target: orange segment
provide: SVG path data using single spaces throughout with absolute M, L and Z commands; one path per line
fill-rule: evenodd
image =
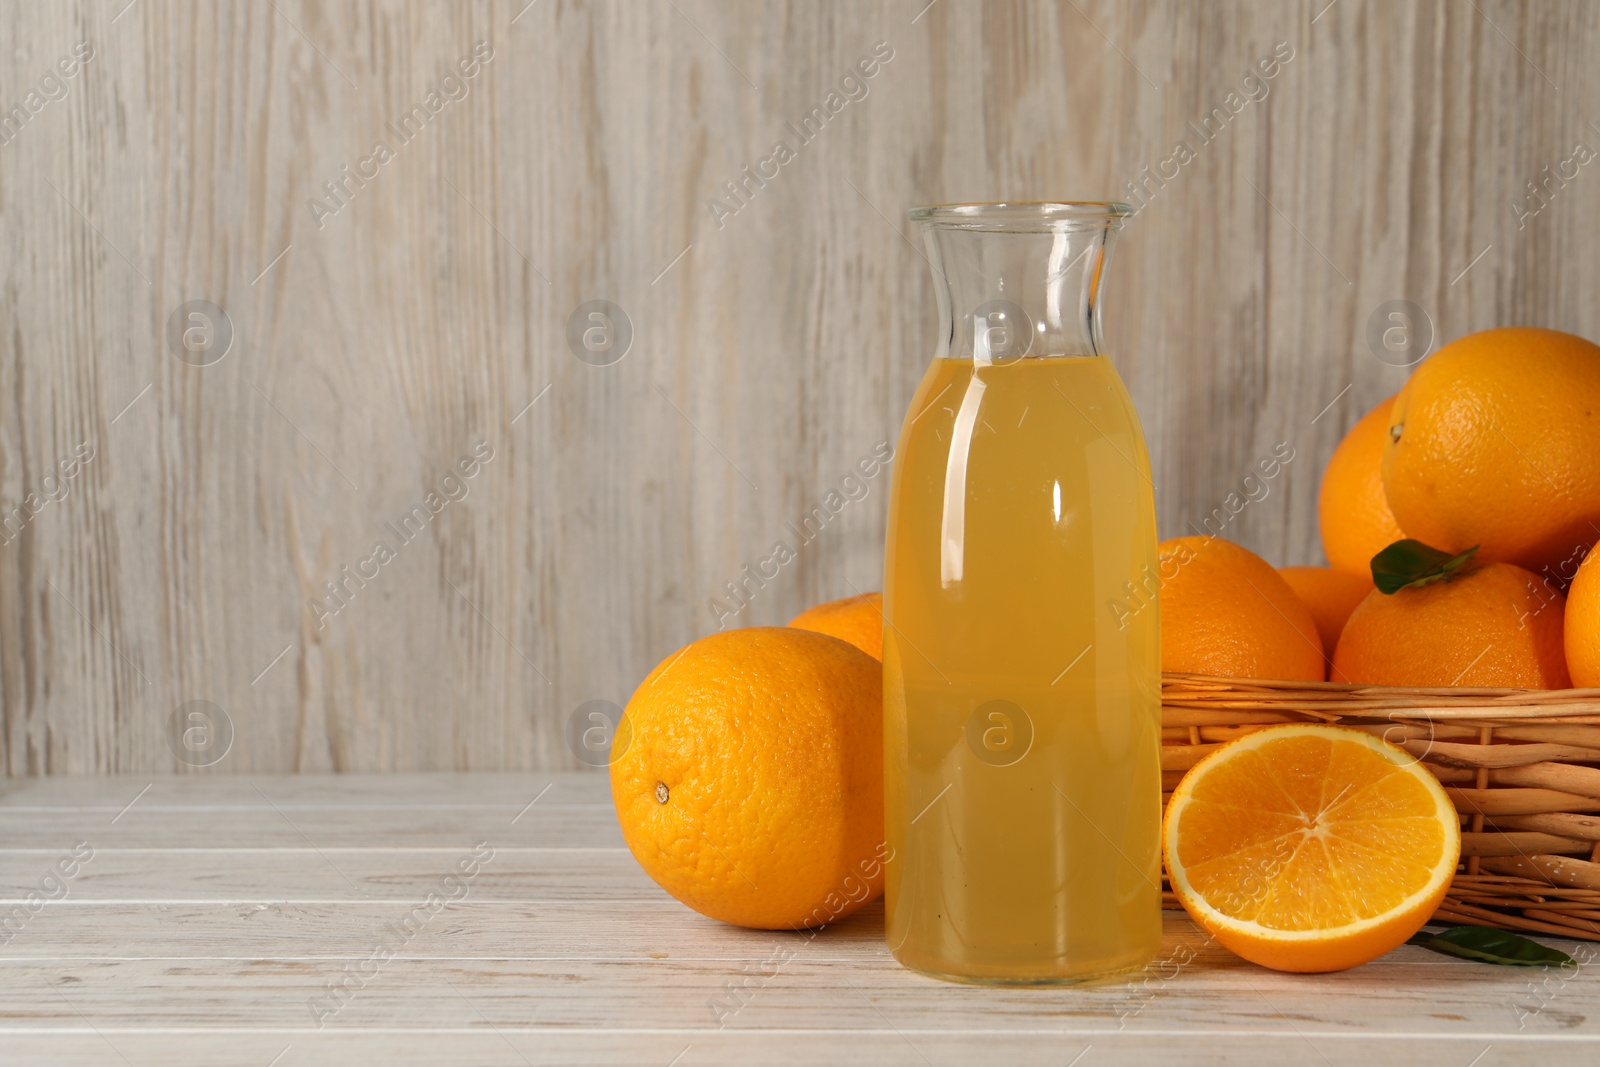
M 1237 759 L 1217 767 L 1211 776 L 1193 781 L 1196 797 L 1215 804 L 1263 813 L 1272 812 L 1298 816 L 1302 808 L 1283 788 L 1264 760 L 1257 753 L 1243 752 Z
M 1326 799 L 1325 784 L 1328 780 L 1329 763 L 1333 750 L 1327 739 L 1319 735 L 1284 737 L 1267 753 L 1256 753 L 1257 759 L 1291 799 L 1302 818 L 1324 807 Z
M 1320 839 L 1310 838 L 1299 843 L 1291 857 L 1284 863 L 1281 875 L 1274 872 L 1266 880 L 1271 888 L 1256 915 L 1255 922 L 1268 931 L 1297 930 L 1311 917 L 1321 927 L 1349 925 L 1359 919 L 1352 902 L 1344 892 L 1328 852 Z M 1319 966 L 1310 968 L 1284 968 L 1320 970 L 1332 969 Z
M 1286 725 L 1264 729 L 1218 749 L 1192 768 L 1172 795 L 1163 826 L 1163 849 L 1173 890 L 1190 915 L 1226 947 L 1248 960 L 1281 970 L 1307 972 L 1339 970 L 1372 960 L 1403 943 L 1433 914 L 1448 888 L 1460 855 L 1459 819 L 1438 781 L 1406 751 L 1362 731 L 1323 725 Z

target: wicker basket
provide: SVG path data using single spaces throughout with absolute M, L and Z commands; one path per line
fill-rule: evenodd
M 1600 941 L 1600 689 L 1536 690 L 1461 688 L 1403 688 L 1209 677 L 1169 673 L 1163 677 L 1163 803 L 1188 769 L 1223 743 L 1272 724 L 1322 721 L 1369 731 L 1408 749 L 1439 778 L 1462 818 L 1462 862 L 1436 918 L 1442 920 Z M 1178 906 L 1169 891 L 1165 896 L 1169 908 Z

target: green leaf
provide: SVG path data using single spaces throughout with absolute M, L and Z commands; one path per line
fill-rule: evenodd
M 1419 945 L 1444 954 L 1500 965 L 1517 966 L 1577 966 L 1576 960 L 1565 953 L 1514 933 L 1488 927 L 1464 925 L 1451 927 L 1439 932 L 1422 930 L 1408 940 L 1407 944 Z
M 1413 539 L 1405 539 L 1393 543 L 1376 554 L 1371 561 L 1372 578 L 1377 588 L 1385 594 L 1394 594 L 1403 588 L 1420 586 L 1446 578 L 1470 561 L 1480 546 L 1474 546 L 1457 555 L 1452 555 Z

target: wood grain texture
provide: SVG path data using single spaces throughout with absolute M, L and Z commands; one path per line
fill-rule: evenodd
M 1593 967 L 1541 972 L 1491 967 L 1405 946 L 1361 968 L 1323 976 L 1280 975 L 1248 964 L 1213 944 L 1180 912 L 1164 912 L 1163 963 L 1135 979 L 1074 988 L 1000 989 L 946 984 L 903 970 L 886 951 L 881 904 L 816 934 L 742 930 L 700 917 L 653 886 L 621 846 L 603 778 L 587 772 L 515 775 L 235 776 L 16 780 L 0 785 L 0 990 L 0 1044 L 6 1064 L 179 1063 L 246 1065 L 375 1062 L 454 1064 L 632 1063 L 666 1065 L 805 1062 L 939 1065 L 977 1062 L 1262 1064 L 1593 1063 L 1600 1041 Z M 60 859 L 85 856 L 35 909 L 26 895 Z M 476 871 L 446 890 L 442 879 L 469 853 L 485 857 Z M 334 1012 L 315 1014 L 331 982 L 349 990 Z M 1543 938 L 1586 960 L 1594 946 Z M 431 890 L 453 898 L 431 913 L 423 906 Z M 363 841 L 350 838 L 362 820 L 371 828 Z M 559 819 L 536 819 L 547 803 Z
M 1148 429 L 1164 535 L 1200 524 L 1281 441 L 1296 457 L 1224 531 L 1280 564 L 1317 562 L 1316 475 L 1344 430 L 1405 377 L 1368 348 L 1367 322 L 1385 301 L 1414 301 L 1442 340 L 1494 325 L 1534 324 L 1599 336 L 1600 170 L 1587 166 L 1533 200 L 1527 186 L 1600 137 L 1600 8 L 1577 2 L 994 2 L 606 2 L 213 4 L 109 0 L 40 5 L 0 3 L 0 108 L 30 107 L 0 148 L 0 396 L 0 512 L 48 499 L 0 544 L 0 766 L 9 774 L 193 771 L 170 748 L 167 723 L 186 701 L 209 701 L 227 713 L 236 738 L 212 773 L 577 768 L 564 725 L 584 700 L 622 702 L 652 663 L 719 624 L 711 602 L 897 427 L 934 339 L 933 290 L 904 209 L 927 201 L 1143 195 L 1109 278 L 1106 333 Z M 756 595 L 736 623 L 780 623 L 807 604 L 879 585 L 886 472 Z M 880 41 L 893 56 L 773 178 L 727 215 L 706 206 L 826 97 Z M 177 307 L 200 298 L 225 308 L 235 339 L 222 361 L 197 368 L 174 357 L 164 334 Z M 624 308 L 634 335 L 625 359 L 594 367 L 569 350 L 568 318 L 599 298 Z M 405 544 L 388 531 L 482 441 L 494 456 Z M 391 132 L 481 42 L 494 51 L 412 138 Z M 347 579 L 382 539 L 396 552 L 369 581 Z M 43 80 L 83 40 L 93 58 L 60 84 Z M 1294 52 L 1269 82 L 1243 81 L 1280 44 Z M 382 140 L 394 155 L 359 183 L 349 176 Z M 50 480 L 81 446 L 94 454 L 69 481 Z M 348 606 L 325 611 L 328 582 L 345 582 Z

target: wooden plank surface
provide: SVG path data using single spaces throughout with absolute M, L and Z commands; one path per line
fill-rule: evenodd
M 86 780 L 76 811 L 64 779 L 10 781 L 0 791 L 0 830 L 37 818 L 26 845 L 0 847 L 0 915 L 42 886 L 55 898 L 17 925 L 0 951 L 0 1048 L 7 1065 L 104 1063 L 341 1064 L 350 1062 L 706 1064 L 768 1062 L 955 1064 L 975 1061 L 1062 1064 L 1181 1062 L 1228 1064 L 1591 1063 L 1600 1052 L 1599 983 L 1590 964 L 1566 974 L 1486 967 L 1407 946 L 1352 972 L 1315 977 L 1273 974 L 1221 950 L 1180 913 L 1165 913 L 1164 965 L 1132 980 L 1072 989 L 990 989 L 941 983 L 901 969 L 882 943 L 882 904 L 814 935 L 734 929 L 696 915 L 653 886 L 620 845 L 603 774 L 554 774 L 453 776 L 131 778 Z M 56 891 L 44 879 L 61 858 L 86 855 Z M 469 854 L 483 861 L 455 886 L 442 880 Z M 455 899 L 414 919 L 431 889 Z M 282 837 L 285 814 L 307 835 L 297 846 Z M 561 803 L 559 821 L 534 817 L 545 803 Z M 330 1013 L 330 982 L 351 990 Z M 367 841 L 350 842 L 362 820 L 371 820 Z
M 1295 459 L 1222 531 L 1282 564 L 1316 561 L 1316 474 L 1346 427 L 1400 384 L 1406 370 L 1373 355 L 1367 328 L 1387 301 L 1412 301 L 1442 340 L 1496 324 L 1541 324 L 1600 337 L 1599 180 L 1588 165 L 1551 182 L 1578 144 L 1600 145 L 1600 10 L 1590 3 L 1102 0 L 545 1 L 301 0 L 247 4 L 3 0 L 0 106 L 28 111 L 0 140 L 0 394 L 0 514 L 25 513 L 0 543 L 0 772 L 188 773 L 171 742 L 171 717 L 194 700 L 222 709 L 235 733 L 218 772 L 577 768 L 565 724 L 585 700 L 623 701 L 651 664 L 719 624 L 712 601 L 897 427 L 935 335 L 932 286 L 903 211 L 916 202 L 1005 198 L 1136 197 L 1142 206 L 1121 242 L 1105 305 L 1108 341 L 1148 428 L 1163 533 L 1202 523 L 1279 442 Z M 807 604 L 879 585 L 887 473 L 878 475 L 732 622 L 779 623 Z M 724 190 L 881 44 L 890 57 L 778 175 L 736 202 Z M 576 358 L 567 329 L 592 299 L 622 307 L 634 335 L 624 359 L 603 367 Z M 232 348 L 207 367 L 174 356 L 167 324 L 195 299 L 226 312 Z M 403 544 L 388 530 L 481 444 L 492 456 Z M 403 141 L 392 127 L 442 86 L 436 115 Z M 382 539 L 397 555 L 367 579 L 352 578 Z M 79 42 L 91 55 L 56 81 Z M 395 157 L 365 171 L 376 141 Z M 1273 78 L 1245 80 L 1277 52 Z

